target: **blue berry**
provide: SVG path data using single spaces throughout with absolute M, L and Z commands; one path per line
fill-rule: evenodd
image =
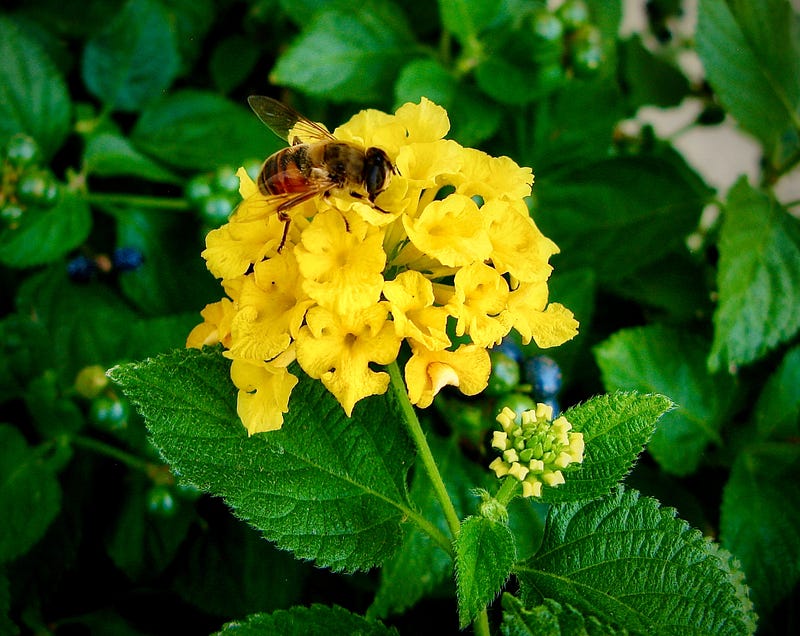
M 525 361 L 524 365 L 525 379 L 532 387 L 532 391 L 533 395 L 537 401 L 545 401 L 549 398 L 554 398 L 560 390 L 562 385 L 562 376 L 561 371 L 557 363 L 551 358 L 547 356 L 535 356 Z
M 79 255 L 70 260 L 67 264 L 67 272 L 70 279 L 75 282 L 82 283 L 90 281 L 96 270 L 96 263 L 91 259 L 83 255 Z
M 144 263 L 144 257 L 141 251 L 132 247 L 119 247 L 114 250 L 112 257 L 114 267 L 119 271 L 132 271 L 137 269 Z

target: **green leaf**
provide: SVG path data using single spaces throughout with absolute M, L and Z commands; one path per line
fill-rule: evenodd
M 531 64 L 520 58 L 515 51 L 507 51 L 505 45 L 497 45 L 497 49 L 484 57 L 475 68 L 475 79 L 478 86 L 484 93 L 499 103 L 509 105 L 524 105 L 543 98 L 563 86 L 566 80 L 562 67 L 558 65 L 543 67 Z
M 592 398 L 585 403 L 569 409 L 563 414 L 570 423 L 575 431 L 583 433 L 585 450 L 582 464 L 564 471 L 566 482 L 557 487 L 544 486 L 541 500 L 547 503 L 557 503 L 586 500 L 604 496 L 630 471 L 637 457 L 652 434 L 659 418 L 672 408 L 672 401 L 661 395 L 640 395 L 633 393 L 616 393 Z
M 659 424 L 647 448 L 664 470 L 679 476 L 695 472 L 710 441 L 721 445 L 720 428 L 727 419 L 738 389 L 730 375 L 709 375 L 705 362 L 708 344 L 705 339 L 686 330 L 659 325 L 621 330 L 595 348 L 594 354 L 607 390 L 631 390 L 663 393 L 676 402 L 676 409 L 666 414 Z
M 31 207 L 26 210 L 18 228 L 0 231 L 0 263 L 15 268 L 27 268 L 52 262 L 60 258 L 84 242 L 88 236 L 91 229 L 91 214 L 85 199 L 76 193 L 69 190 L 62 184 L 57 204 L 53 208 L 45 209 Z
M 560 267 L 593 267 L 601 281 L 617 279 L 681 247 L 685 236 L 694 229 L 709 193 L 697 191 L 695 183 L 689 181 L 679 169 L 668 161 L 655 157 L 642 156 L 604 159 L 564 171 L 536 182 L 537 198 L 534 219 L 545 234 L 556 242 L 561 250 Z
M 385 102 L 387 95 L 391 95 L 392 83 L 400 68 L 408 59 L 414 43 L 413 35 L 404 15 L 397 5 L 386 0 L 362 0 L 333 5 L 318 12 L 301 34 L 279 58 L 270 76 L 272 83 L 292 87 L 313 96 L 324 97 L 334 102 L 351 101 L 360 103 Z
M 46 372 L 39 377 L 32 380 L 25 389 L 24 396 L 27 408 L 34 423 L 42 438 L 46 439 L 65 434 L 76 434 L 85 424 L 85 415 L 71 397 L 65 396 L 62 388 L 55 373 Z
M 624 43 L 621 52 L 622 72 L 630 106 L 633 110 L 645 105 L 653 105 L 665 108 L 678 105 L 688 93 L 690 88 L 688 80 L 678 67 L 655 55 L 643 45 L 640 36 L 635 35 Z
M 455 540 L 456 558 L 456 581 L 460 628 L 465 628 L 494 600 L 509 577 L 516 555 L 514 538 L 507 525 L 484 517 L 471 516 L 462 522 L 459 533 Z
M 758 138 L 768 150 L 774 148 L 788 127 L 800 128 L 800 37 L 796 15 L 787 0 L 764 0 L 757 2 L 746 0 L 700 0 L 697 33 L 697 49 L 708 79 L 726 110 L 747 130 Z
M 765 614 L 790 593 L 800 580 L 800 485 L 800 454 L 795 443 L 779 446 L 748 449 L 736 459 L 724 489 L 721 511 L 720 536 L 722 544 L 740 560 L 750 586 L 752 599 L 760 613 Z
M 4 147 L 14 133 L 24 132 L 36 140 L 45 159 L 49 159 L 61 146 L 70 129 L 70 97 L 64 80 L 38 42 L 26 34 L 10 19 L 0 15 L 0 148 Z
M 142 362 L 117 367 L 108 372 L 146 419 L 154 441 L 168 462 L 189 483 L 224 498 L 237 515 L 263 532 L 266 538 L 303 559 L 314 560 L 319 566 L 348 571 L 365 569 L 381 564 L 395 552 L 401 541 L 400 522 L 410 512 L 405 483 L 406 473 L 413 459 L 412 447 L 402 428 L 401 411 L 392 394 L 373 398 L 356 407 L 353 418 L 347 418 L 333 396 L 320 383 L 304 376 L 293 392 L 282 430 L 248 437 L 235 411 L 236 390 L 229 377 L 229 362 L 217 352 L 182 350 Z
M 594 616 L 585 616 L 570 605 L 563 606 L 552 599 L 544 599 L 542 604 L 529 609 L 518 599 L 510 594 L 506 593 L 502 596 L 503 620 L 500 630 L 504 636 L 610 636 L 627 634 L 626 630 L 618 630 L 597 620 Z
M 3 511 L 3 522 L 0 526 L 0 564 L 5 563 L 25 553 L 41 538 L 59 511 L 61 503 L 61 490 L 53 469 L 46 461 L 41 452 L 28 447 L 21 433 L 9 426 L 3 425 L 0 429 L 0 507 Z
M 644 266 L 622 279 L 612 282 L 610 286 L 614 293 L 622 297 L 633 301 L 647 308 L 650 321 L 657 322 L 690 324 L 700 318 L 710 318 L 714 307 L 711 301 L 709 290 L 708 271 L 703 262 L 695 258 L 687 252 L 674 252 L 657 261 Z M 563 303 L 568 307 L 573 308 L 567 303 Z
M 99 284 L 76 285 L 68 280 L 63 267 L 54 267 L 29 277 L 20 289 L 17 300 L 17 312 L 21 315 L 35 317 L 35 321 L 44 327 L 48 335 L 49 347 L 48 367 L 57 371 L 63 386 L 71 386 L 79 370 L 85 366 L 96 364 L 107 366 L 119 361 L 122 353 L 129 353 L 127 337 L 137 321 L 137 317 L 128 304 L 124 302 L 107 287 Z
M 730 557 L 674 515 L 674 510 L 660 508 L 657 501 L 621 488 L 601 500 L 552 507 L 542 547 L 533 558 L 515 569 L 527 605 L 550 598 L 632 632 L 652 634 L 753 634 L 754 616 L 741 595 L 740 573 L 730 571 Z
M 137 111 L 164 92 L 170 86 L 178 71 L 180 62 L 174 33 L 168 17 L 161 4 L 155 0 L 129 0 L 122 10 L 106 28 L 88 41 L 84 50 L 82 69 L 83 78 L 90 92 L 110 108 L 126 111 Z
M 175 502 L 176 509 L 171 516 L 161 516 L 151 513 L 148 509 L 148 491 L 152 486 L 152 480 L 141 477 L 132 480 L 121 499 L 121 507 L 113 529 L 106 539 L 107 551 L 116 566 L 134 581 L 152 581 L 170 565 L 179 549 L 195 517 L 193 508 L 177 498 Z
M 395 104 L 396 108 L 407 102 L 418 103 L 423 96 L 448 110 L 453 102 L 457 87 L 456 78 L 436 60 L 424 58 L 420 58 L 411 61 L 403 67 L 394 85 Z
M 366 615 L 383 618 L 395 613 L 402 613 L 423 598 L 436 590 L 453 575 L 453 559 L 415 524 L 405 523 L 402 547 L 382 568 L 380 586 Z M 459 518 L 465 516 L 470 506 L 474 506 L 476 500 L 471 490 L 487 475 L 475 464 L 468 461 L 454 439 L 445 440 L 430 432 L 427 440 Z M 419 470 L 414 472 L 409 496 L 419 513 L 448 536 L 449 530 L 440 504 L 426 471 Z
M 545 106 L 547 116 L 537 117 L 535 123 L 534 140 L 523 147 L 526 159 L 523 164 L 536 166 L 537 174 L 541 176 L 554 173 L 559 166 L 568 166 L 576 161 L 584 162 L 588 159 L 605 158 L 612 143 L 616 123 L 625 116 L 624 101 L 617 81 L 604 76 L 591 80 L 581 80 L 573 78 L 549 98 Z M 533 193 L 538 193 L 539 183 L 538 177 Z
M 131 208 L 115 212 L 117 220 L 117 242 L 119 246 L 138 248 L 144 258 L 143 264 L 133 271 L 121 273 L 119 280 L 121 291 L 146 315 L 161 315 L 183 312 L 194 311 L 220 296 L 218 283 L 208 272 L 200 255 L 203 245 L 201 232 L 194 219 L 188 213 L 162 210 L 141 210 Z M 191 229 L 196 236 L 191 236 Z
M 246 109 L 216 94 L 198 91 L 185 90 L 174 93 L 150 106 L 142 114 L 131 133 L 131 140 L 138 149 L 172 166 L 199 171 L 210 170 L 222 165 L 239 166 L 246 159 L 253 157 L 265 157 L 281 147 L 281 142 Z
M 244 616 L 254 612 L 267 611 L 288 607 L 299 600 L 305 576 L 311 569 L 293 558 L 289 553 L 277 550 L 254 530 L 240 521 L 229 516 L 223 521 L 215 518 L 202 534 L 189 541 L 173 587 L 182 598 L 208 613 L 223 617 Z
M 146 180 L 176 184 L 181 182 L 179 177 L 156 162 L 140 153 L 126 137 L 114 132 L 102 131 L 87 138 L 83 157 L 84 165 L 87 174 L 104 177 L 115 176 L 127 176 L 140 177 Z
M 242 83 L 252 72 L 259 58 L 260 52 L 253 41 L 238 34 L 234 34 L 220 41 L 214 49 L 209 62 L 209 70 L 214 84 L 221 93 L 227 94 Z
M 254 614 L 241 621 L 227 623 L 217 634 L 243 636 L 262 636 L 266 634 L 274 634 L 282 636 L 330 636 L 334 634 L 357 634 L 361 636 L 397 636 L 398 632 L 393 628 L 386 627 L 382 623 L 359 616 L 337 606 L 330 607 L 315 604 L 310 607 L 294 607 L 288 610 L 280 610 L 270 614 Z
M 475 38 L 497 15 L 500 9 L 500 4 L 494 0 L 438 0 L 439 12 L 444 29 L 452 34 L 464 44 Z
M 775 438 L 787 439 L 800 436 L 800 393 L 797 389 L 800 385 L 800 346 L 795 346 L 786 353 L 779 367 L 767 381 L 757 401 L 754 411 L 754 416 L 758 432 L 764 439 Z
M 714 315 L 714 339 L 709 359 L 709 366 L 713 371 L 727 365 L 741 365 L 750 363 L 795 335 L 800 327 L 800 257 L 800 224 L 771 195 L 754 189 L 743 176 L 729 192 L 719 243 L 720 258 L 717 279 L 719 291 L 719 305 Z

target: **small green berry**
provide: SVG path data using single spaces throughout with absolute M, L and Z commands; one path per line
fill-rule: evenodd
M 10 163 L 18 167 L 23 167 L 33 164 L 41 158 L 39 146 L 35 140 L 27 134 L 21 133 L 17 133 L 10 138 L 6 146 L 6 157 Z

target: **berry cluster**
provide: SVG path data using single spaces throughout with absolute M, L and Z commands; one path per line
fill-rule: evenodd
M 228 165 L 223 165 L 213 172 L 199 174 L 188 181 L 184 194 L 186 199 L 199 215 L 203 225 L 202 229 L 203 235 L 225 224 L 236 207 L 241 201 L 239 190 L 240 181 L 236 173 L 238 168 Z M 262 166 L 260 160 L 252 159 L 244 162 L 243 166 L 252 180 L 256 180 Z
M 58 181 L 50 170 L 41 164 L 41 153 L 38 145 L 32 137 L 19 133 L 12 136 L 6 145 L 2 155 L 0 191 L 0 229 L 14 230 L 18 228 L 26 215 L 41 213 L 55 206 L 60 196 L 60 187 Z

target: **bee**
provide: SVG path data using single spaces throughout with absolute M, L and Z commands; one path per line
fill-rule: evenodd
M 375 205 L 375 199 L 388 185 L 396 170 L 386 153 L 378 147 L 362 148 L 354 144 L 338 140 L 321 126 L 311 121 L 284 104 L 266 96 L 250 96 L 247 101 L 259 119 L 285 141 L 293 134 L 290 146 L 276 152 L 266 159 L 257 178 L 257 186 L 261 195 L 280 200 L 276 210 L 279 220 L 284 223 L 283 236 L 277 251 L 281 251 L 286 241 L 290 220 L 288 210 L 316 196 L 327 196 L 335 190 L 344 191 L 357 198 L 366 199 L 378 211 L 387 212 Z M 302 142 L 300 135 L 307 140 Z

